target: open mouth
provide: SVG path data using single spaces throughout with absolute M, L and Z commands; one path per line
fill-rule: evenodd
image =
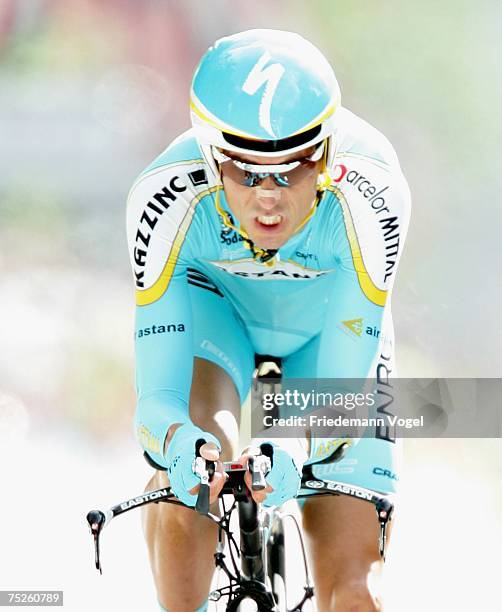
M 283 219 L 282 215 L 260 215 L 254 219 L 260 228 L 269 230 L 274 229 L 281 225 Z

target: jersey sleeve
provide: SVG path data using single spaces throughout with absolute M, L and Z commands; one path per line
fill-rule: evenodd
M 333 245 L 337 271 L 325 329 L 321 337 L 321 349 L 326 366 L 326 376 L 340 378 L 364 378 L 374 376 L 380 354 L 384 347 L 387 353 L 393 353 L 393 335 L 390 307 L 391 294 L 408 227 L 411 207 L 408 186 L 396 160 L 390 165 L 362 156 L 351 155 L 343 159 L 334 169 L 334 181 L 332 190 L 339 208 L 334 231 Z M 335 360 L 329 357 L 336 352 L 339 357 Z
M 136 311 L 135 334 L 137 408 L 135 422 L 136 434 L 142 446 L 157 463 L 164 466 L 163 447 L 168 428 L 175 422 L 189 422 L 188 403 L 193 365 L 192 320 L 190 300 L 186 277 L 187 266 L 191 259 L 189 231 L 194 231 L 192 223 L 196 201 L 186 181 L 186 176 L 174 168 L 156 168 L 140 178 L 133 187 L 128 200 L 127 215 L 127 228 L 129 249 L 136 285 Z

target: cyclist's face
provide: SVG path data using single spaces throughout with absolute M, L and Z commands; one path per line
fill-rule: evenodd
M 237 181 L 223 170 L 222 177 L 226 199 L 235 216 L 257 246 L 267 249 L 277 249 L 287 242 L 308 214 L 316 196 L 316 184 L 321 165 L 320 161 L 311 164 L 300 180 L 288 187 L 281 187 L 276 184 L 272 177 L 268 176 L 255 187 L 248 187 Z M 308 157 L 315 151 L 314 146 L 298 152 L 278 158 L 238 155 L 232 152 L 224 152 L 235 159 L 250 164 L 282 164 Z

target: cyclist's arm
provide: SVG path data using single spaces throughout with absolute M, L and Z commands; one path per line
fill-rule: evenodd
M 135 335 L 137 407 L 135 422 L 136 434 L 142 446 L 158 464 L 165 466 L 164 449 L 167 433 L 173 434 L 174 424 L 190 422 L 188 402 L 193 366 L 191 309 L 186 277 L 186 268 L 190 250 L 185 236 L 190 226 L 182 228 L 176 222 L 190 213 L 190 201 L 177 194 L 176 201 L 165 200 L 166 207 L 154 196 L 162 191 L 169 178 L 157 172 L 141 178 L 134 186 L 129 197 L 127 219 L 129 250 L 136 281 L 136 312 Z
M 339 204 L 338 214 L 334 215 L 333 244 L 336 267 L 336 277 L 324 327 L 319 337 L 319 348 L 317 353 L 316 376 L 320 379 L 330 379 L 329 386 L 333 392 L 333 385 L 337 386 L 336 392 L 360 392 L 365 378 L 375 378 L 378 366 L 384 361 L 389 372 L 393 369 L 394 355 L 393 329 L 390 308 L 391 294 L 397 268 L 404 244 L 410 216 L 410 197 L 407 184 L 398 166 L 390 170 L 365 162 L 356 163 L 352 161 L 352 168 L 374 185 L 387 186 L 384 208 L 388 209 L 376 215 L 375 210 L 357 187 L 349 184 L 335 186 L 333 194 Z M 325 441 L 312 431 L 309 452 L 310 459 L 314 458 Z M 354 388 L 355 379 L 361 379 L 361 388 Z
M 189 422 L 188 398 L 192 377 L 193 358 L 192 351 L 191 311 L 185 278 L 178 278 L 172 281 L 166 294 L 154 303 L 136 307 L 136 327 L 135 338 L 137 406 L 135 422 L 136 433 L 143 448 L 160 464 L 164 465 L 164 445 L 168 431 L 174 434 L 174 424 Z
M 362 159 L 351 161 L 350 170 L 367 181 L 365 185 L 387 186 L 384 199 L 371 201 L 357 185 L 345 182 L 334 183 L 333 193 L 339 205 L 337 221 L 334 229 L 333 244 L 335 261 L 337 266 L 336 279 L 324 330 L 321 335 L 320 359 L 321 367 L 320 377 L 343 378 L 367 377 L 372 375 L 382 347 L 393 350 L 392 326 L 390 315 L 391 294 L 408 227 L 411 206 L 408 186 L 397 163 L 387 168 Z

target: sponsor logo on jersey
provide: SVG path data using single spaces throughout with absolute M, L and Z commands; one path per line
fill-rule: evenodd
M 134 336 L 136 338 L 141 338 L 145 336 L 160 334 L 178 332 L 184 332 L 185 328 L 184 324 L 167 324 L 165 325 L 154 325 L 144 328 L 138 329 Z
M 367 335 L 377 338 L 381 337 L 380 336 L 380 330 L 375 326 L 368 326 L 364 327 L 363 318 L 355 318 L 357 319 L 346 320 L 341 322 L 344 327 L 343 330 L 345 331 L 349 330 L 353 334 L 362 338 L 363 332 Z
M 342 324 L 357 336 L 361 337 L 363 328 L 362 326 L 363 320 L 362 318 L 358 318 L 356 319 L 342 321 Z
M 383 233 L 385 243 L 386 259 L 386 271 L 384 277 L 384 282 L 386 282 L 391 275 L 394 267 L 395 266 L 399 248 L 399 225 L 397 222 L 397 217 L 394 216 L 379 220 Z
M 345 182 L 350 184 L 354 188 L 367 200 L 378 219 L 385 244 L 386 260 L 386 268 L 384 278 L 385 283 L 391 275 L 396 263 L 396 259 L 399 248 L 399 240 L 400 236 L 398 219 L 397 216 L 389 216 L 391 212 L 388 206 L 386 206 L 385 193 L 389 188 L 389 185 L 379 188 L 372 184 L 370 180 L 360 173 L 355 170 L 351 170 L 343 164 L 337 164 L 333 170 L 333 182 L 338 183 Z M 382 213 L 388 213 L 383 216 Z
M 220 234 L 220 242 L 228 246 L 242 242 L 243 242 L 242 236 L 233 230 L 227 231 L 230 228 L 225 228 L 225 230 L 222 230 Z
M 237 276 L 268 280 L 294 279 L 301 280 L 315 279 L 333 271 L 334 270 L 315 270 L 304 267 L 292 261 L 276 261 L 272 267 L 268 267 L 258 263 L 251 259 L 245 259 L 233 261 L 211 261 L 210 263 L 216 267 L 226 272 Z
M 396 474 L 387 469 L 386 469 L 379 467 L 374 467 L 372 471 L 374 475 L 383 476 L 389 478 L 393 480 L 398 481 L 398 478 Z
M 222 220 L 220 221 L 221 227 L 220 238 L 220 242 L 228 246 L 239 243 L 243 242 L 243 237 L 236 231 L 232 227 L 228 227 Z M 234 224 L 233 216 L 227 212 L 229 220 L 232 225 Z
M 204 176 L 196 171 L 201 169 L 200 160 L 195 159 L 179 162 L 155 169 L 141 177 L 134 186 L 128 204 L 131 213 L 128 217 L 128 226 L 132 261 L 136 278 L 136 302 L 138 306 L 150 304 L 161 298 L 169 287 L 198 203 L 208 195 L 216 192 L 220 187 L 194 187 L 192 183 L 202 183 Z
M 179 176 L 173 176 L 168 183 L 153 195 L 147 203 L 140 217 L 138 227 L 135 238 L 135 245 L 133 254 L 135 265 L 134 271 L 137 288 L 144 288 L 144 280 L 147 252 L 153 231 L 160 218 L 170 207 L 177 199 L 177 194 L 181 193 L 187 190 L 187 186 L 181 181 Z
M 202 168 L 189 172 L 188 171 L 188 176 L 192 184 L 196 187 L 202 185 L 208 184 L 208 181 L 205 170 Z
M 350 184 L 357 189 L 370 204 L 372 209 L 378 214 L 385 212 L 390 212 L 389 208 L 385 206 L 385 197 L 382 195 L 389 189 L 389 185 L 379 189 L 373 185 L 370 180 L 360 173 L 355 170 L 349 170 L 344 164 L 337 164 L 333 170 L 333 181 L 339 183 L 344 181 Z
M 295 251 L 295 256 L 299 258 L 307 261 L 311 260 L 318 261 L 318 256 L 312 253 L 304 253 L 300 251 Z
M 382 352 L 376 369 L 377 389 L 377 413 L 385 417 L 385 422 L 388 423 L 388 418 L 396 416 L 390 410 L 394 401 L 394 395 L 393 388 L 390 377 L 392 372 L 391 363 L 391 355 L 387 356 Z M 376 428 L 375 437 L 384 440 L 395 443 L 396 439 L 396 428 L 389 425 L 380 425 L 378 424 Z

